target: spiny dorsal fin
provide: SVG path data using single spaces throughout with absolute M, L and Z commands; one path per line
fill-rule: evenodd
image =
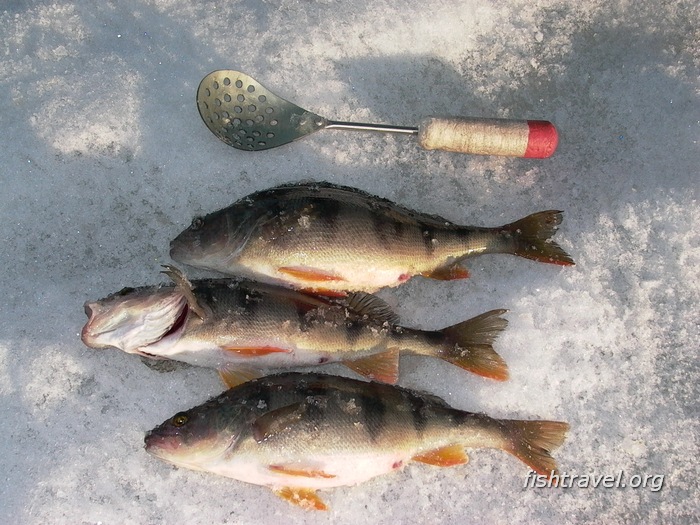
M 375 295 L 363 292 L 354 292 L 349 294 L 345 299 L 337 301 L 361 317 L 366 316 L 374 320 L 381 322 L 385 321 L 391 324 L 399 324 L 399 317 L 385 301 Z
M 171 265 L 163 265 L 164 271 L 160 272 L 168 275 L 175 284 L 187 300 L 188 306 L 200 319 L 204 319 L 205 317 L 204 311 L 198 303 L 193 291 L 194 287 L 181 270 Z

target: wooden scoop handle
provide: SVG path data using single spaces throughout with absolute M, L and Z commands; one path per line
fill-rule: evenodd
M 421 147 L 428 150 L 436 149 L 462 153 L 489 155 L 496 155 L 531 158 L 547 158 L 553 154 L 558 144 L 558 134 L 554 125 L 548 121 L 495 119 L 463 117 L 443 118 L 430 117 L 423 120 L 419 125 L 418 141 Z

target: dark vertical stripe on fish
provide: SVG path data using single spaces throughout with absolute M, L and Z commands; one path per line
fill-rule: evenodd
M 297 303 L 296 306 L 296 310 L 298 322 L 298 327 L 301 332 L 308 332 L 311 327 L 311 310 L 305 304 Z
M 408 400 L 411 408 L 411 415 L 413 419 L 413 424 L 415 429 L 419 435 L 422 434 L 427 424 L 426 401 L 419 396 L 408 396 Z
M 265 388 L 261 388 L 258 393 L 257 398 L 257 408 L 262 410 L 269 411 L 270 409 L 270 404 L 271 400 L 270 397 L 271 393 L 269 387 Z
M 254 323 L 259 321 L 257 318 L 257 312 L 260 301 L 260 295 L 258 292 L 254 292 L 242 286 L 236 290 L 235 299 L 235 304 L 243 314 L 240 317 L 249 323 Z
M 377 214 L 372 214 L 372 221 L 373 229 L 375 234 L 378 238 L 382 246 L 388 246 L 389 242 L 386 231 L 385 230 L 388 225 L 384 218 Z
M 357 321 L 348 321 L 345 323 L 346 329 L 346 340 L 348 344 L 351 348 L 355 346 L 362 332 L 363 328 L 363 324 Z
M 435 238 L 435 234 L 434 229 L 422 223 L 418 225 L 420 226 L 425 250 L 428 255 L 433 255 L 435 248 L 435 244 L 433 241 Z
M 324 225 L 328 227 L 329 230 L 334 231 L 337 225 L 337 220 L 340 213 L 341 202 L 336 200 L 326 199 L 313 199 L 312 204 L 313 208 L 315 211 L 314 215 L 322 221 Z
M 386 408 L 380 397 L 361 395 L 359 397 L 360 405 L 364 419 L 364 423 L 370 438 L 372 441 L 376 441 L 384 426 L 384 421 L 386 410 Z

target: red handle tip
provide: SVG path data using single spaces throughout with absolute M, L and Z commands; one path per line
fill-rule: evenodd
M 558 144 L 558 133 L 555 127 L 552 123 L 547 121 L 529 120 L 528 123 L 529 131 L 527 148 L 523 156 L 526 158 L 549 158 L 555 151 Z

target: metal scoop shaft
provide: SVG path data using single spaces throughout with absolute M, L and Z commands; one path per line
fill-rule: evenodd
M 219 70 L 209 74 L 201 81 L 197 94 L 197 103 L 201 117 L 212 132 L 224 142 L 238 149 L 249 151 L 259 151 L 283 145 L 322 129 L 335 129 L 384 132 L 417 135 L 420 147 L 430 150 L 435 149 L 462 153 L 537 158 L 546 158 L 554 153 L 558 140 L 556 128 L 548 121 L 495 119 L 468 117 L 438 118 L 432 117 L 422 120 L 418 127 L 407 127 L 379 124 L 370 124 L 332 121 L 302 108 L 276 95 L 247 74 L 231 70 Z

